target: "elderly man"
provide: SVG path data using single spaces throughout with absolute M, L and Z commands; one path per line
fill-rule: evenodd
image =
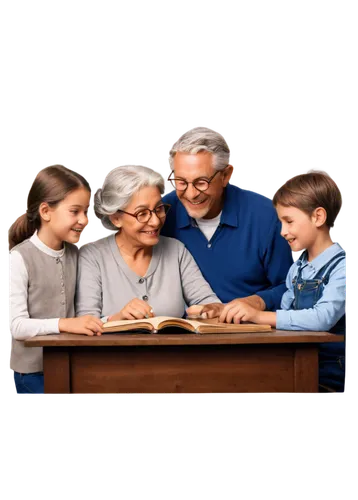
M 229 162 L 230 151 L 226 142 L 221 135 L 207 128 L 199 127 L 186 132 L 172 147 L 169 159 L 172 171 L 169 178 L 175 190 L 164 197 L 163 201 L 172 205 L 172 209 L 168 214 L 162 234 L 178 239 L 184 243 L 195 259 L 205 278 L 221 301 L 228 304 L 222 317 L 227 321 L 240 322 L 240 304 L 244 301 L 257 308 L 272 310 L 280 308 L 281 297 L 286 289 L 285 279 L 292 262 L 292 256 L 288 244 L 280 235 L 280 225 L 271 201 L 260 195 L 229 184 L 233 169 Z

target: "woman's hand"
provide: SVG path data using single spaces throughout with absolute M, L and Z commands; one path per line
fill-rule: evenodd
M 152 307 L 146 302 L 138 298 L 134 298 L 118 313 L 115 314 L 108 317 L 108 321 L 125 320 L 131 320 L 149 318 L 155 316 Z
M 100 335 L 103 333 L 103 322 L 98 318 L 94 316 L 88 315 L 75 318 L 61 318 L 59 321 L 59 331 L 64 332 L 78 334 L 84 334 L 89 336 Z

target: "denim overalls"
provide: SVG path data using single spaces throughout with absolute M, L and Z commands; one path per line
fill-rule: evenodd
M 312 308 L 321 297 L 323 293 L 324 285 L 328 283 L 331 272 L 345 257 L 345 252 L 341 251 L 336 255 L 323 267 L 319 270 L 313 279 L 306 280 L 302 279 L 302 258 L 308 256 L 306 251 L 300 256 L 298 264 L 298 275 L 293 279 L 294 293 L 294 300 L 292 306 L 293 310 L 307 309 Z M 337 343 L 330 343 L 320 344 L 319 349 L 319 388 L 320 392 L 344 392 L 345 368 L 345 342 L 339 342 Z M 337 323 L 331 328 L 330 333 L 341 334 L 345 335 L 345 315 L 343 315 Z

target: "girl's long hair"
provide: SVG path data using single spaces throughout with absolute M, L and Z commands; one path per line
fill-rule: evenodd
M 27 192 L 26 201 L 26 208 L 24 212 L 16 217 L 10 224 L 7 230 L 7 250 L 9 251 L 14 247 L 34 234 L 41 226 L 41 219 L 39 209 L 41 203 L 47 203 L 52 208 L 65 199 L 68 194 L 76 189 L 83 187 L 92 193 L 90 184 L 85 176 L 78 171 L 62 163 L 56 163 L 47 165 L 39 170 L 32 181 Z

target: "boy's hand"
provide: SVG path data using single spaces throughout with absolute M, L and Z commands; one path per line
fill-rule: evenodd
M 64 332 L 78 334 L 84 334 L 89 336 L 100 335 L 103 333 L 103 322 L 98 318 L 94 316 L 88 315 L 75 318 L 61 318 L 59 321 L 59 328 L 60 332 Z
M 260 310 L 256 309 L 247 303 L 247 302 L 235 299 L 224 306 L 219 318 L 219 322 L 233 323 L 238 324 L 242 321 L 256 322 L 257 321 Z

